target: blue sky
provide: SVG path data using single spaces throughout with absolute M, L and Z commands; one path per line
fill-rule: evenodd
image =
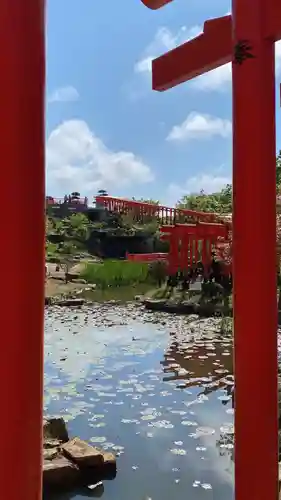
M 231 71 L 229 66 L 225 66 L 167 92 L 159 93 L 151 91 L 151 58 L 161 54 L 199 33 L 205 20 L 225 14 L 230 11 L 230 0 L 176 0 L 159 11 L 152 11 L 144 7 L 140 0 L 48 0 L 47 17 L 47 191 L 49 195 L 60 196 L 75 190 L 92 199 L 98 189 L 105 189 L 113 196 L 153 198 L 172 206 L 182 195 L 203 189 L 207 192 L 215 191 L 231 180 Z M 278 43 L 276 53 L 278 78 L 281 67 L 281 47 Z M 278 101 L 277 116 L 277 142 L 280 146 L 280 110 Z

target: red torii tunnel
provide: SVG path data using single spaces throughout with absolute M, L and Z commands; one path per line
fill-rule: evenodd
M 276 500 L 278 496 L 278 415 L 277 392 L 278 375 L 277 354 L 276 247 L 276 162 L 275 97 L 275 42 L 281 39 L 281 0 L 232 0 L 232 15 L 206 21 L 202 34 L 153 61 L 152 66 L 153 89 L 163 91 L 232 61 L 233 105 L 233 248 L 235 393 L 235 500 Z M 173 0 L 142 0 L 147 7 L 158 9 Z
M 159 229 L 162 233 L 161 239 L 169 241 L 168 268 L 169 275 L 174 275 L 179 271 L 187 271 L 195 264 L 199 261 L 201 261 L 207 273 L 212 259 L 212 253 L 216 248 L 218 241 L 228 241 L 228 230 L 226 226 L 221 224 L 201 223 L 197 224 L 180 224 L 172 226 L 165 226 Z

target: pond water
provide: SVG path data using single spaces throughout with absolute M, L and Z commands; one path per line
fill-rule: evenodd
M 202 320 L 151 313 L 133 305 L 116 305 L 107 303 L 90 305 L 77 311 L 49 308 L 46 313 L 45 348 L 45 414 L 54 416 L 61 415 L 67 420 L 70 436 L 76 435 L 96 445 L 117 452 L 117 476 L 113 481 L 104 481 L 104 488 L 91 492 L 87 490 L 52 497 L 52 500 L 80 500 L 100 496 L 105 500 L 168 500 L 172 498 L 193 500 L 204 499 L 229 500 L 233 498 L 233 464 L 232 349 L 231 334 L 221 334 L 221 319 Z

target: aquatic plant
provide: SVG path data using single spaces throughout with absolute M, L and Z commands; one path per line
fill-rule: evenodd
M 149 282 L 153 283 L 154 279 L 149 270 L 149 265 L 145 263 L 134 262 L 122 260 L 106 260 L 102 263 L 88 263 L 85 268 L 81 276 L 83 278 L 89 283 L 93 283 L 102 288 L 136 285 L 142 283 Z

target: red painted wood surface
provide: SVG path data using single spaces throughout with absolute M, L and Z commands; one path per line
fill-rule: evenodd
M 131 254 L 127 253 L 126 256 L 127 261 L 140 262 L 146 263 L 144 262 L 151 262 L 159 260 L 167 260 L 168 258 L 168 254 L 166 253 L 155 253 L 137 254 Z
M 191 79 L 217 67 L 231 61 L 232 45 L 231 16 L 223 17 L 204 22 L 204 30 L 202 34 L 154 60 L 152 63 L 152 69 L 153 89 L 160 91 L 166 90 Z
M 0 102 L 1 124 L 0 145 L 2 166 L 1 183 L 3 205 L 9 206 L 9 217 L 2 217 L 2 233 L 6 243 L 1 246 L 2 278 L 5 285 L 0 291 L 2 354 L 0 366 L 1 396 L 2 404 L 0 422 L 2 431 L 1 440 L 2 457 L 0 471 L 0 488 L 2 500 L 42 500 L 41 482 L 42 468 L 43 347 L 44 293 L 45 271 L 44 267 L 45 251 L 45 179 L 44 164 L 45 154 L 44 105 L 45 77 L 45 0 L 0 0 L 1 43 L 0 48 L 0 65 L 1 69 Z M 14 200 L 11 205 L 11 192 Z M 21 203 L 24 195 L 24 208 Z
M 271 0 L 256 0 L 254 10 L 252 0 L 235 0 L 233 4 L 233 20 L 234 46 L 241 40 L 246 40 L 254 57 L 239 65 L 234 62 L 232 67 L 233 77 L 233 260 L 234 286 L 235 376 L 235 477 L 236 499 L 276 500 L 278 496 L 278 428 L 277 385 L 277 315 L 276 286 L 276 164 L 274 38 L 267 38 L 266 12 Z M 262 410 L 257 414 L 256 409 L 261 402 L 262 394 Z
M 141 0 L 143 4 L 147 7 L 155 10 L 160 8 L 174 0 Z
M 192 265 L 200 260 L 207 271 L 212 259 L 212 251 L 216 251 L 218 246 L 229 242 L 229 231 L 227 226 L 223 224 L 207 223 L 200 223 L 196 224 L 180 224 L 160 227 L 161 234 L 161 239 L 170 243 L 170 249 L 168 257 L 169 271 L 172 274 L 178 271 L 188 270 Z M 226 265 L 224 270 L 228 274 L 231 270 L 231 265 Z M 199 252 L 199 245 L 201 245 L 201 252 Z

